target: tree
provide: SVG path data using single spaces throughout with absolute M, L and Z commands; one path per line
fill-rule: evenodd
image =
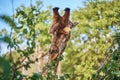
M 108 80 L 118 80 L 120 79 L 119 70 L 120 66 L 119 65 L 119 42 L 120 35 L 119 31 L 120 27 L 119 20 L 120 22 L 119 14 L 120 16 L 120 11 L 119 7 L 120 5 L 120 1 L 118 0 L 109 0 L 111 1 L 103 0 L 104 1 L 99 0 L 89 1 L 89 0 L 85 2 L 85 6 L 83 8 L 79 8 L 79 9 L 72 12 L 72 20 L 75 21 L 77 20 L 79 23 L 77 27 L 73 29 L 69 43 L 67 46 L 62 63 L 62 71 L 63 75 L 61 77 L 60 75 L 60 80 L 99 80 L 103 79 Z M 58 79 L 56 74 L 52 73 L 54 69 L 54 64 L 56 64 L 56 60 L 55 63 L 54 61 L 52 66 L 49 66 L 49 73 L 48 73 L 46 78 L 43 78 L 40 72 L 38 73 L 31 73 L 31 75 L 25 75 L 21 72 L 21 68 L 25 68 L 27 71 L 27 69 L 32 72 L 33 68 L 35 68 L 35 66 L 30 64 L 35 64 L 40 58 L 34 57 L 36 58 L 32 57 L 34 53 L 38 53 L 35 51 L 39 51 L 38 46 L 42 49 L 40 49 L 42 55 L 46 55 L 43 53 L 46 53 L 49 47 L 51 41 L 51 37 L 48 33 L 48 31 L 51 21 L 51 10 L 50 12 L 51 7 L 47 10 L 41 10 L 42 2 L 37 2 L 35 7 L 34 4 L 30 7 L 21 6 L 16 9 L 16 14 L 14 14 L 14 21 L 12 17 L 11 17 L 4 15 L 0 17 L 1 18 L 8 24 L 9 24 L 11 28 L 11 32 L 10 34 L 5 30 L 1 30 L 0 32 L 0 36 L 3 41 L 4 39 L 4 42 L 8 43 L 8 49 L 10 49 L 10 53 L 9 51 L 5 56 L 0 57 L 0 79 L 3 80 L 36 80 L 44 80 L 49 78 L 51 80 L 56 80 Z M 21 46 L 21 45 L 24 45 L 23 50 Z M 24 63 L 25 59 L 26 60 L 28 61 Z M 34 56 L 38 56 L 39 53 Z M 61 60 L 62 56 L 60 59 Z
M 104 1 L 99 0 L 96 0 L 92 1 L 85 2 L 85 6 L 83 8 L 79 8 L 78 10 L 73 11 L 72 15 L 72 19 L 75 20 L 76 20 L 80 23 L 79 24 L 76 29 L 74 29 L 71 39 L 71 40 L 69 43 L 68 48 L 66 51 L 65 58 L 63 62 L 62 71 L 63 69 L 64 73 L 68 73 L 71 74 L 71 79 L 69 80 L 88 80 L 93 79 L 92 74 L 95 74 L 97 70 L 101 65 L 106 57 L 104 57 L 108 55 L 111 53 L 106 52 L 109 47 L 112 43 L 114 38 L 111 36 L 115 35 L 116 31 L 119 31 L 119 22 L 120 18 L 117 16 L 120 14 L 119 11 L 120 9 L 118 8 L 120 1 L 116 0 L 106 1 L 108 0 L 102 0 Z M 103 72 L 104 75 L 106 73 L 104 72 Z M 110 77 L 108 80 L 111 79 Z M 112 79 L 114 80 L 113 77 Z M 102 74 L 102 72 L 100 73 Z M 86 36 L 83 36 L 84 35 Z
M 4 42 L 8 43 L 8 49 L 10 49 L 10 51 L 1 57 L 0 56 L 1 61 L 0 63 L 5 63 L 4 65 L 0 65 L 0 73 L 4 73 L 4 74 L 0 74 L 0 79 L 3 80 L 48 80 L 46 79 L 53 80 L 53 79 L 56 80 L 58 79 L 58 76 L 54 73 L 53 73 L 55 66 L 56 63 L 61 60 L 61 58 L 53 62 L 53 63 L 50 67 L 49 65 L 49 70 L 47 75 L 46 77 L 42 77 L 41 70 L 37 69 L 36 68 L 35 70 L 36 66 L 41 67 L 45 65 L 46 64 L 42 64 L 43 62 L 43 58 L 46 54 L 48 51 L 49 45 L 50 47 L 51 38 L 50 34 L 48 32 L 51 20 L 51 12 L 50 14 L 51 6 L 47 8 L 49 9 L 47 10 L 41 10 L 42 6 L 42 2 L 37 1 L 36 5 L 32 5 L 31 7 L 26 7 L 23 5 L 22 5 L 16 9 L 16 14 L 13 15 L 13 17 L 4 15 L 0 16 L 0 18 L 6 22 L 11 28 L 11 32 L 4 35 L 3 31 L 1 31 L 1 38 L 3 35 L 3 38 Z M 68 76 L 64 75 L 66 76 L 60 76 L 59 79 L 62 80 L 66 78 Z M 9 74 L 5 75 L 7 69 L 10 69 Z M 9 65 L 6 67 L 4 66 Z M 38 63 L 38 65 L 35 64 Z
M 4 73 L 4 74 L 0 74 L 0 79 L 3 80 L 14 80 L 31 79 L 43 79 L 42 75 L 39 73 L 32 74 L 31 76 L 23 74 L 21 71 L 21 68 L 30 69 L 30 68 L 32 69 L 34 66 L 31 67 L 31 64 L 35 64 L 35 62 L 37 62 L 39 58 L 35 57 L 35 59 L 31 56 L 35 53 L 35 49 L 36 49 L 38 45 L 42 48 L 44 54 L 45 52 L 46 54 L 45 50 L 47 49 L 50 42 L 50 37 L 47 32 L 47 31 L 49 27 L 49 23 L 47 22 L 51 21 L 48 19 L 50 16 L 51 15 L 49 10 L 43 10 L 45 11 L 40 10 L 42 6 L 42 2 L 37 2 L 35 7 L 33 4 L 31 7 L 26 7 L 22 5 L 18 8 L 16 10 L 16 14 L 12 15 L 14 16 L 14 19 L 11 17 L 4 15 L 3 14 L 0 18 L 6 22 L 11 28 L 11 32 L 10 34 L 6 32 L 6 34 L 1 31 L 1 37 L 5 37 L 3 39 L 4 42 L 8 43 L 8 49 L 10 49 L 9 53 L 8 53 L 4 55 L 0 59 L 1 59 L 1 63 L 4 63 L 5 61 L 5 65 L 0 65 L 0 69 L 1 69 L 0 73 Z M 10 70 L 8 75 L 6 75 L 3 71 L 8 69 Z M 38 55 L 40 54 L 35 54 Z M 46 46 L 45 44 L 46 42 Z M 9 66 L 6 66 L 7 65 Z

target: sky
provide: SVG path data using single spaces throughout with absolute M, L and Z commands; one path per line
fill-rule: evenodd
M 52 5 L 54 7 L 59 7 L 60 9 L 61 10 L 62 10 L 67 7 L 68 7 L 72 10 L 78 9 L 78 7 L 82 7 L 83 5 L 83 1 L 86 1 L 84 0 L 40 0 L 42 1 L 44 6 L 43 7 L 42 9 L 44 10 L 45 9 L 49 6 Z M 0 15 L 4 14 L 8 15 L 12 15 L 13 14 L 12 11 L 12 0 L 0 0 Z M 14 6 L 14 12 L 15 10 L 15 9 L 21 5 L 22 4 L 26 6 L 30 6 L 30 0 L 14 0 L 14 4 L 13 2 Z M 8 29 L 9 31 L 10 29 L 10 27 L 1 20 L 0 21 L 0 30 L 4 28 Z M 37 0 L 32 0 L 32 4 L 35 4 L 36 1 L 39 1 Z
M 79 8 L 77 7 L 82 7 L 83 5 L 83 1 L 87 1 L 85 0 L 40 0 L 43 2 L 44 8 L 43 6 L 44 10 L 47 6 L 52 5 L 54 7 L 61 7 L 59 8 L 64 9 L 66 7 L 72 8 L 70 9 L 73 10 Z M 0 14 L 8 14 L 8 15 L 12 14 L 12 0 L 0 0 Z M 21 5 L 22 4 L 24 4 L 26 6 L 30 6 L 30 0 L 14 0 L 14 5 L 15 9 Z M 38 0 L 32 0 L 32 3 L 35 4 L 35 2 Z
M 60 9 L 61 10 L 62 10 L 67 7 L 68 7 L 72 10 L 78 9 L 79 7 L 83 7 L 83 1 L 87 1 L 85 0 L 41 0 L 43 3 L 43 9 L 42 7 L 43 10 L 47 8 L 48 6 L 52 5 L 54 7 L 59 7 Z M 3 14 L 11 16 L 13 14 L 12 9 L 12 0 L 0 0 L 0 15 L 4 15 Z M 14 12 L 16 8 L 23 4 L 23 5 L 28 6 L 30 6 L 30 0 L 14 0 L 14 4 L 13 2 L 14 6 Z M 9 31 L 10 31 L 10 27 L 5 23 L 1 20 L 0 21 L 0 30 L 4 28 L 8 30 Z M 6 51 L 6 49 L 5 45 L 8 45 L 6 43 L 0 42 L 1 49 L 0 50 L 3 50 L 1 51 L 0 52 Z M 32 4 L 34 5 L 36 1 L 39 1 L 37 0 L 32 0 Z

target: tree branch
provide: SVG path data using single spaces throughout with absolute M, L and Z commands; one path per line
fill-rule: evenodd
M 111 57 L 114 53 L 114 51 L 110 54 L 112 55 L 107 55 L 106 56 L 102 62 L 103 62 L 99 68 L 97 70 L 98 75 L 99 74 L 104 65 L 109 62 Z M 107 54 L 112 47 L 113 47 L 115 40 L 113 40 L 112 44 L 110 46 L 106 51 L 105 54 Z

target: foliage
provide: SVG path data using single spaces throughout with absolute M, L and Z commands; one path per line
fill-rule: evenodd
M 119 55 L 120 49 L 119 47 L 120 47 L 120 46 L 119 46 L 120 42 L 119 38 L 120 39 L 119 35 L 120 35 L 119 31 L 116 35 L 117 36 L 114 36 L 115 39 L 113 43 L 109 49 L 107 57 L 108 58 L 107 63 L 103 63 L 105 64 L 100 68 L 102 69 L 98 69 L 100 70 L 95 74 L 93 74 L 92 79 L 96 79 L 101 80 L 105 79 L 106 80 L 119 80 L 120 79 L 120 75 L 119 68 L 120 68 L 119 64 L 120 64 L 119 60 L 120 54 Z
M 40 10 L 42 7 L 42 2 L 40 2 L 38 1 L 36 6 L 26 7 L 22 5 L 18 8 L 16 10 L 16 14 L 14 14 L 14 19 L 8 16 L 4 15 L 0 16 L 0 18 L 6 22 L 11 27 L 11 31 L 10 34 L 3 30 L 1 32 L 1 37 L 3 37 L 2 40 L 6 43 L 8 43 L 8 49 L 10 50 L 7 54 L 3 55 L 0 59 L 1 59 L 0 63 L 3 65 L 0 65 L 0 73 L 3 73 L 1 74 L 0 75 L 0 80 L 29 80 L 27 79 L 33 80 L 37 80 L 42 79 L 42 76 L 39 72 L 38 74 L 36 73 L 31 76 L 26 75 L 22 74 L 21 69 L 23 66 L 26 70 L 30 68 L 31 68 L 31 64 L 34 64 L 38 59 L 36 58 L 35 60 L 31 60 L 30 55 L 34 53 L 37 44 L 44 48 L 43 50 L 47 50 L 46 49 L 49 44 L 48 44 L 50 41 L 50 36 L 48 36 L 47 30 L 49 29 L 47 20 L 49 20 L 50 15 L 51 15 L 49 10 L 45 10 L 45 11 Z M 25 64 L 23 63 L 26 59 L 28 60 Z M 8 70 L 8 74 L 6 76 L 6 70 Z M 3 33 L 6 32 L 6 35 Z M 46 45 L 44 44 L 47 43 Z M 23 46 L 25 47 L 22 47 Z
M 118 0 L 109 0 L 111 1 L 103 0 L 96 0 L 92 1 L 87 1 L 86 0 L 85 5 L 83 8 L 79 8 L 78 10 L 73 11 L 72 15 L 72 19 L 75 20 L 76 20 L 80 23 L 72 33 L 71 40 L 69 43 L 68 48 L 67 46 L 64 62 L 63 60 L 62 71 L 65 73 L 70 73 L 71 75 L 71 79 L 69 80 L 91 80 L 89 79 L 97 80 L 96 78 L 94 78 L 93 79 L 92 74 L 96 74 L 96 72 L 99 68 L 103 62 L 103 60 L 107 57 L 104 57 L 108 55 L 112 52 L 106 52 L 110 45 L 112 44 L 114 38 L 113 36 L 117 33 L 115 32 L 119 32 L 120 27 L 119 23 L 120 19 L 118 16 L 120 13 L 120 9 L 118 8 L 120 5 L 120 1 Z M 109 75 L 109 78 L 106 80 L 118 80 L 113 78 L 112 79 L 113 75 L 111 74 L 110 76 L 109 73 L 107 71 L 103 71 L 103 68 L 100 74 Z M 116 68 L 119 70 L 119 68 L 114 60 L 110 58 L 113 63 L 112 65 L 111 62 L 109 66 L 110 68 L 115 64 L 117 65 L 113 67 Z M 119 54 L 117 51 L 117 54 L 111 55 L 112 57 L 115 55 L 119 56 L 117 55 Z M 109 69 L 108 66 L 107 67 L 106 65 L 106 69 Z M 116 74 L 116 71 L 115 73 L 115 74 L 113 73 L 115 76 Z M 114 46 L 111 48 L 114 49 Z M 118 75 L 120 73 L 118 72 L 117 72 Z M 115 69 L 113 70 L 117 71 Z M 102 79 L 98 79 L 99 80 L 101 80 Z M 108 65 L 109 63 L 108 64 L 106 63 Z
M 1 35 L 0 37 L 4 37 L 1 39 L 6 43 L 8 43 L 8 46 L 9 52 L 4 55 L 1 57 L 0 58 L 1 59 L 0 72 L 0 80 L 48 80 L 46 79 L 54 80 L 52 79 L 56 80 L 58 79 L 58 75 L 54 72 L 55 66 L 61 59 L 62 61 L 62 57 L 58 58 L 55 62 L 54 60 L 53 63 L 49 64 L 48 69 L 49 67 L 48 73 L 46 77 L 42 77 L 42 76 L 41 72 L 33 71 L 32 70 L 35 65 L 31 65 L 34 64 L 38 61 L 39 58 L 31 59 L 32 54 L 34 54 L 36 49 L 38 45 L 42 48 L 43 53 L 46 53 L 49 47 L 51 39 L 50 34 L 49 36 L 48 31 L 50 24 L 49 24 L 51 21 L 51 11 L 49 10 L 53 10 L 49 6 L 48 10 L 41 10 L 42 6 L 42 2 L 40 2 L 38 1 L 35 6 L 33 5 L 30 7 L 26 7 L 23 5 L 22 5 L 16 9 L 16 14 L 13 15 L 14 19 L 11 17 L 4 15 L 0 16 L 1 19 L 8 24 L 11 28 L 11 32 L 9 33 L 8 34 L 6 30 L 1 30 Z M 64 80 L 68 78 L 68 75 L 66 74 L 59 77 L 59 80 Z M 22 68 L 26 69 L 24 70 L 29 70 L 30 73 L 27 75 L 22 72 Z M 8 70 L 8 73 L 6 74 L 7 71 L 5 70 Z M 39 56 L 38 54 L 37 56 Z M 26 60 L 28 61 L 25 61 Z M 33 73 L 34 72 L 36 73 Z
M 4 15 L 0 16 L 0 18 L 6 22 L 11 28 L 11 33 L 8 33 L 5 29 L 1 30 L 0 31 L 0 40 L 2 40 L 7 43 L 8 43 L 8 46 L 9 52 L 4 55 L 0 57 L 0 80 L 48 80 L 46 79 L 53 80 L 58 80 L 58 76 L 54 73 L 55 64 L 62 60 L 63 58 L 62 65 L 62 74 L 59 78 L 59 80 L 119 80 L 120 78 L 120 73 L 119 69 L 120 69 L 119 63 L 120 53 L 119 47 L 120 43 L 120 32 L 119 34 L 120 28 L 120 23 L 119 25 L 120 19 L 119 17 L 120 13 L 120 1 L 118 0 L 97 0 L 89 1 L 89 0 L 85 2 L 85 6 L 76 10 L 73 11 L 71 16 L 73 21 L 78 21 L 79 23 L 77 27 L 71 32 L 71 39 L 69 42 L 65 51 L 64 58 L 62 56 L 49 65 L 48 66 L 49 68 L 48 73 L 46 78 L 42 77 L 41 73 L 33 73 L 30 75 L 24 75 L 21 70 L 21 68 L 30 69 L 34 68 L 35 67 L 30 65 L 33 64 L 39 60 L 37 59 L 31 59 L 30 56 L 34 53 L 37 46 L 38 45 L 41 47 L 43 52 L 47 52 L 51 41 L 51 37 L 48 32 L 49 27 L 51 22 L 51 7 L 50 7 L 46 10 L 41 10 L 42 6 L 42 2 L 37 1 L 36 5 L 32 5 L 31 7 L 26 7 L 22 5 L 16 9 L 16 14 L 14 14 L 15 20 L 11 17 Z M 26 58 L 28 60 L 25 65 L 23 62 Z

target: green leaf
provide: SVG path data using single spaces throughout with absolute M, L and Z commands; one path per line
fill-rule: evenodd
M 18 27 L 15 28 L 17 29 L 22 29 L 24 27 L 22 26 Z
M 0 56 L 0 78 L 3 77 L 4 79 L 2 80 L 8 80 L 10 78 L 11 72 L 11 67 L 9 61 L 5 59 L 5 58 Z
M 33 40 L 31 44 L 34 49 L 35 46 L 35 42 Z
M 112 73 L 116 75 L 120 74 L 120 71 L 116 71 L 114 72 Z
M 24 51 L 19 49 L 17 51 L 19 54 L 20 52 L 24 53 Z
M 8 24 L 13 28 L 17 27 L 16 26 L 16 24 L 10 16 L 5 15 L 1 15 L 0 18 Z
M 6 36 L 4 37 L 4 41 L 10 44 L 11 42 L 11 41 L 10 37 Z
M 28 33 L 28 31 L 25 27 L 25 29 L 23 29 L 23 33 L 26 34 Z
M 44 80 L 44 79 L 40 73 L 34 73 L 32 77 L 30 78 L 33 80 Z

